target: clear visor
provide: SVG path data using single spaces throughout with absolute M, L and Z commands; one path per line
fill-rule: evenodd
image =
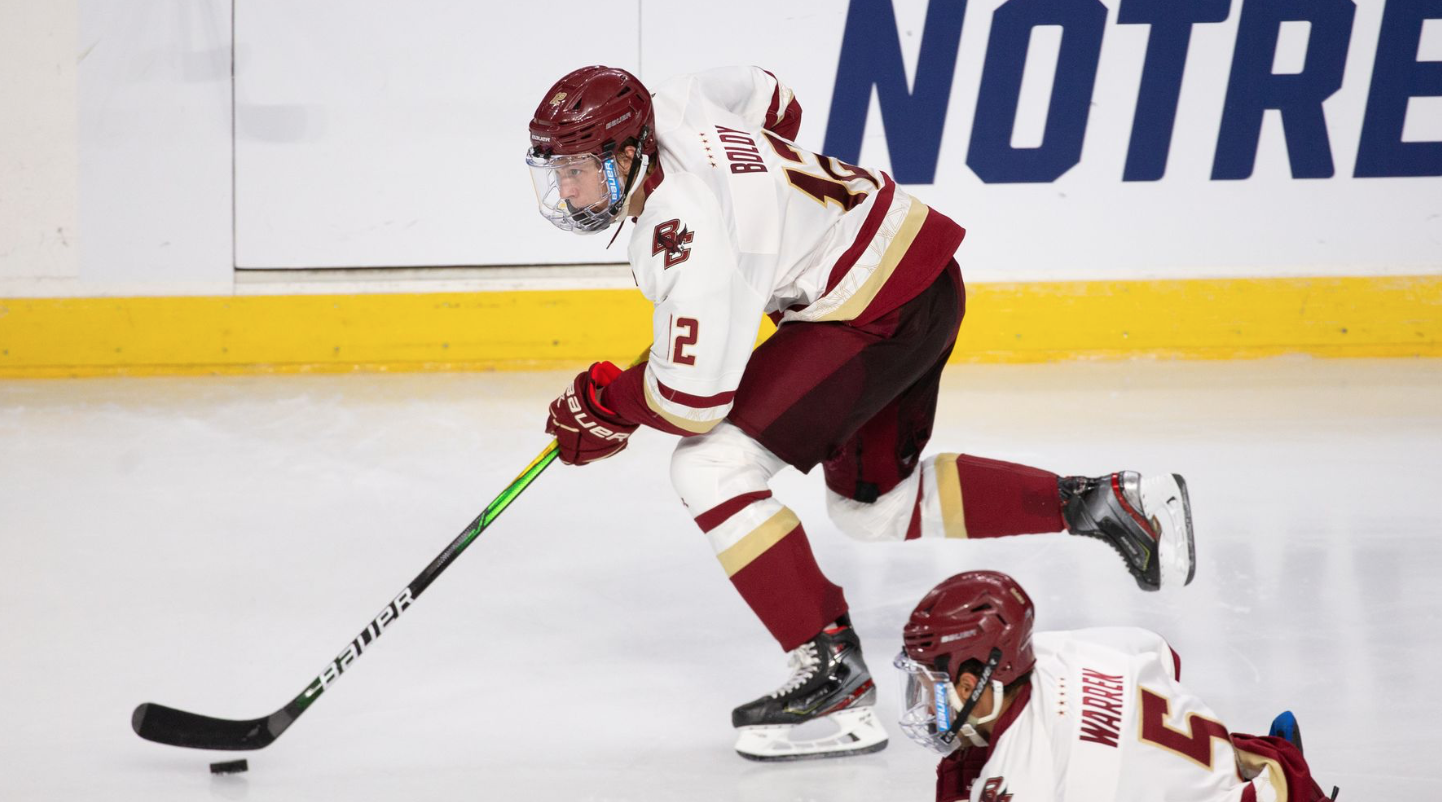
M 602 157 L 590 154 L 543 156 L 530 151 L 527 159 L 541 215 L 562 230 L 580 233 L 594 233 L 605 229 L 620 216 L 619 203 L 623 199 L 625 178 L 610 155 Z
M 913 660 L 903 650 L 894 658 L 893 665 L 899 671 L 902 684 L 900 725 L 904 733 L 912 740 L 943 755 L 950 754 L 961 744 L 955 739 L 946 739 L 941 736 L 952 727 L 954 714 L 961 708 L 961 701 L 953 685 L 945 675 Z

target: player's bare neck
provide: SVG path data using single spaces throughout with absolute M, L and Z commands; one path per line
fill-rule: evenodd
M 646 198 L 646 190 L 644 186 L 636 189 L 629 200 L 625 216 L 638 217 L 644 209 Z

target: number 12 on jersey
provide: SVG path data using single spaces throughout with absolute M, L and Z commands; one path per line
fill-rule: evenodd
M 699 321 L 693 318 L 682 317 L 677 319 L 673 317 L 671 323 L 673 346 L 671 360 L 673 364 L 691 366 L 696 364 L 696 355 L 687 352 L 687 347 L 695 345 L 699 336 Z
M 806 156 L 811 156 L 825 175 L 821 176 L 797 169 L 788 168 L 784 171 L 790 184 L 824 206 L 828 201 L 837 204 L 845 212 L 863 202 L 868 196 L 868 185 L 871 190 L 880 189 L 881 184 L 877 177 L 866 170 L 840 161 L 832 157 L 804 152 L 769 132 L 763 130 L 762 134 L 779 157 L 801 166 L 807 163 Z

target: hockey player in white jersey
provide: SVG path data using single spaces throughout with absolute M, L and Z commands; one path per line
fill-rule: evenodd
M 1143 629 L 1120 627 L 1032 633 L 1034 610 L 1028 595 L 1011 577 L 994 571 L 963 572 L 941 583 L 919 602 L 903 631 L 904 648 L 894 661 L 903 679 L 902 729 L 914 740 L 944 755 L 937 771 L 936 802 L 1157 802 L 1312 802 L 1325 799 L 1301 754 L 1299 733 L 1289 739 L 1231 734 L 1203 702 L 1180 685 L 1181 660 L 1161 636 Z
M 940 377 L 965 310 L 965 290 L 955 252 L 965 233 L 959 225 L 903 190 L 890 176 L 807 151 L 795 143 L 802 109 L 790 90 L 770 73 L 755 67 L 724 68 L 673 79 L 652 94 L 630 72 L 598 66 L 574 70 L 545 92 L 531 122 L 528 158 L 542 216 L 566 232 L 599 233 L 633 218 L 628 256 L 638 288 L 655 305 L 649 361 L 626 370 L 601 361 L 580 374 L 551 405 L 546 430 L 557 437 L 562 461 L 579 465 L 612 456 L 641 424 L 682 437 L 671 462 L 674 485 L 730 580 L 789 657 L 793 675 L 777 690 L 733 711 L 738 753 L 752 759 L 792 759 L 873 751 L 886 746 L 886 732 L 871 713 L 876 694 L 841 590 L 821 573 L 797 516 L 770 493 L 769 480 L 787 464 L 805 472 L 823 465 L 832 521 L 849 536 L 881 542 L 928 537 L 979 538 L 1065 531 L 1100 539 L 1116 548 L 1143 590 L 1190 582 L 1194 567 L 1190 511 L 1182 477 L 1124 472 L 1092 479 L 958 453 L 921 457 L 930 437 Z M 835 726 L 816 737 L 804 737 L 797 728 L 821 718 Z M 762 316 L 779 324 L 773 337 L 754 347 Z

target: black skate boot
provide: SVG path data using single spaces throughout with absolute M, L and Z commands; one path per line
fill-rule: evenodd
M 780 761 L 843 756 L 881 751 L 887 744 L 887 733 L 874 715 L 875 685 L 863 660 L 858 637 L 845 618 L 787 655 L 793 674 L 780 689 L 733 710 L 733 726 L 739 730 L 735 750 L 749 760 Z
M 1099 478 L 1063 477 L 1058 482 L 1064 505 L 1064 516 L 1070 533 L 1103 539 L 1122 555 L 1129 570 L 1143 590 L 1154 591 L 1165 585 L 1190 584 L 1195 574 L 1195 555 L 1190 508 L 1185 481 L 1177 473 L 1144 478 L 1136 472 L 1126 471 Z

